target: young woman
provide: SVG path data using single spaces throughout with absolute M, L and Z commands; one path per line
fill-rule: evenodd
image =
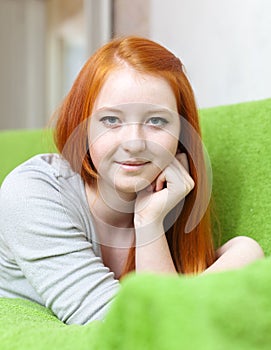
M 149 40 L 135 37 L 127 37 L 109 42 L 94 54 L 86 63 L 60 108 L 55 129 L 55 142 L 61 154 L 45 154 L 36 156 L 18 167 L 6 178 L 1 188 L 0 249 L 0 296 L 25 298 L 39 303 L 51 309 L 62 322 L 83 324 L 104 317 L 109 306 L 119 287 L 119 279 L 130 271 L 172 274 L 194 274 L 240 267 L 263 256 L 262 250 L 254 240 L 246 237 L 234 238 L 215 252 L 210 225 L 209 191 L 196 107 L 192 90 L 179 59 L 162 46 Z

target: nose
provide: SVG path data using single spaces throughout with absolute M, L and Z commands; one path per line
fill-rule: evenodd
M 132 124 L 126 125 L 126 126 L 123 131 L 122 140 L 122 148 L 127 152 L 128 152 L 132 154 L 136 154 L 141 152 L 145 150 L 146 146 L 146 140 L 144 134 L 144 127 L 139 123 L 134 123 Z

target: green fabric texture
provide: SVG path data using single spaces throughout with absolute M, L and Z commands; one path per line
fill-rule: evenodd
M 264 249 L 266 254 L 270 256 L 271 248 L 270 240 L 271 228 L 271 222 L 270 218 L 271 204 L 271 99 L 207 109 L 201 111 L 201 123 L 204 142 L 211 160 L 213 173 L 213 192 L 215 211 L 219 219 L 223 243 L 233 236 L 246 235 L 255 238 Z
M 55 152 L 56 148 L 54 146 L 52 142 L 52 134 L 51 130 L 47 129 L 40 129 L 36 130 L 14 130 L 0 131 L 0 185 L 4 178 L 10 171 L 23 162 L 33 156 L 40 153 L 46 153 Z
M 64 325 L 45 308 L 23 300 L 0 299 L 0 338 L 1 350 L 32 350 L 65 349 L 76 350 L 103 350 L 112 349 L 125 350 L 129 349 L 144 350 L 154 349 L 159 350 L 171 349 L 204 350 L 269 350 L 271 346 L 271 279 L 270 275 L 271 265 L 271 259 L 267 258 L 240 270 L 226 272 L 195 277 L 176 277 L 152 275 L 145 274 L 128 276 L 123 282 L 122 288 L 104 322 L 97 321 L 84 326 L 75 325 L 71 326 Z
M 132 274 L 123 280 L 122 286 L 104 322 L 94 322 L 85 326 L 74 325 L 70 326 L 64 325 L 46 308 L 25 300 L 0 298 L 0 350 L 87 349 L 101 350 L 112 349 L 149 349 L 161 350 L 167 349 L 238 350 L 271 349 L 271 256 L 239 270 L 193 277 L 185 276 L 178 277 L 147 274 Z M 248 235 L 259 241 L 265 251 L 266 255 L 270 255 L 270 243 L 271 223 L 270 216 L 271 180 L 271 99 L 207 109 L 200 111 L 204 142 L 211 160 L 213 171 L 213 191 L 216 213 L 220 222 L 222 239 L 223 242 L 236 235 Z M 25 131 L 8 131 L 0 133 L 0 184 L 6 174 L 19 163 L 37 153 L 55 151 L 50 142 L 51 133 L 39 130 Z

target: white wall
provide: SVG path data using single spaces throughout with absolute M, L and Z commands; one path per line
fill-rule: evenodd
M 35 0 L 23 0 L 17 1 L 1 0 L 0 5 L 0 48 L 1 52 L 0 77 L 0 129 L 10 128 L 39 127 L 44 124 L 45 117 L 44 113 L 45 75 L 44 65 L 45 59 L 45 21 L 44 2 Z
M 46 115 L 51 116 L 59 104 L 63 99 L 76 75 L 85 58 L 86 36 L 85 30 L 83 0 L 46 0 L 47 17 L 46 36 L 47 40 L 46 47 Z M 71 65 L 71 60 L 73 61 Z
M 111 0 L 0 0 L 0 129 L 38 128 L 46 125 L 51 115 L 63 98 L 86 58 L 87 55 L 110 38 L 111 22 Z
M 70 89 L 75 79 L 86 60 L 96 49 L 110 39 L 111 21 L 111 15 L 110 11 L 111 7 L 110 0 L 47 0 L 47 64 L 46 68 L 47 74 L 47 87 L 46 114 L 51 115 Z
M 121 29 L 123 34 L 137 33 L 139 22 L 143 25 L 141 29 L 149 37 L 160 42 L 176 53 L 183 61 L 187 69 L 189 78 L 194 88 L 199 106 L 203 107 L 219 105 L 271 97 L 271 0 L 183 0 L 133 0 L 130 5 L 140 10 L 133 12 L 137 17 L 137 28 L 125 27 Z M 61 1 L 60 13 L 65 14 L 63 3 L 70 8 L 67 4 L 84 3 L 86 24 L 87 50 L 88 54 L 109 38 L 111 27 L 111 0 L 50 0 L 0 0 L 0 129 L 41 127 L 45 125 L 63 94 L 63 60 L 59 60 L 63 50 L 57 50 L 51 37 L 50 31 L 52 19 L 49 15 L 48 4 Z M 118 0 L 115 4 L 122 5 L 131 0 Z M 65 72 L 65 78 L 69 73 Z
M 203 107 L 240 102 L 271 97 L 271 0 L 155 0 L 151 0 L 150 19 L 150 37 L 162 43 L 178 55 L 185 65 L 191 82 L 194 88 L 199 106 Z

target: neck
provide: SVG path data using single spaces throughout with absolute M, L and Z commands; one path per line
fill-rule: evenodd
M 123 199 L 119 197 L 113 201 L 113 197 L 108 199 L 108 193 L 100 192 L 96 184 L 91 185 L 85 184 L 86 194 L 90 210 L 95 221 L 95 224 L 98 236 L 99 243 L 103 246 L 118 248 L 130 248 L 134 243 L 134 226 L 133 222 L 134 214 L 134 204 L 130 204 L 125 201 L 127 207 L 123 208 Z M 120 208 L 124 209 L 121 211 L 118 209 Z
M 133 227 L 134 209 L 134 202 L 135 194 L 130 194 L 124 195 L 119 193 L 105 184 L 96 182 L 90 185 L 85 184 L 85 188 L 89 206 L 91 212 L 95 219 L 107 225 L 116 227 L 121 228 L 129 228 Z

